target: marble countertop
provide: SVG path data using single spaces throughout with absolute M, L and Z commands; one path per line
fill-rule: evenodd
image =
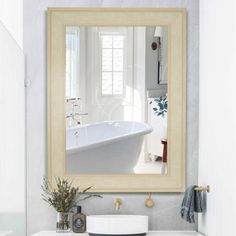
M 149 231 L 147 234 L 147 236 L 203 236 L 203 235 L 194 231 Z M 73 236 L 77 235 L 84 236 L 88 236 L 88 234 L 86 233 L 81 233 L 79 234 L 71 232 L 72 233 L 57 233 L 54 231 L 39 231 L 41 232 L 31 235 L 32 236 Z

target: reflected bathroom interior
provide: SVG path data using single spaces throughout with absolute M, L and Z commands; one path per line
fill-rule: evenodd
M 168 81 L 167 57 L 168 53 L 168 28 L 159 26 L 147 27 L 78 27 L 68 26 L 65 33 L 66 49 L 65 103 L 66 137 L 66 172 L 72 174 L 166 174 L 168 162 L 167 147 L 167 121 L 168 99 L 167 87 Z

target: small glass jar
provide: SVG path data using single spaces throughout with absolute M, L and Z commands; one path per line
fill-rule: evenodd
M 66 212 L 57 212 L 57 217 L 56 228 L 56 232 L 60 233 L 69 232 L 70 232 L 71 228 L 70 230 L 70 213 Z

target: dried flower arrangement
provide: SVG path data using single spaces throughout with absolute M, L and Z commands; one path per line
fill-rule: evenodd
M 43 200 L 49 204 L 50 206 L 54 207 L 57 212 L 64 212 L 62 213 L 70 212 L 72 207 L 76 206 L 78 203 L 92 197 L 98 197 L 102 198 L 103 197 L 97 194 L 92 194 L 86 193 L 86 192 L 92 188 L 92 186 L 91 186 L 87 188 L 82 191 L 79 190 L 79 187 L 76 188 L 72 186 L 72 182 L 70 182 L 67 180 L 56 177 L 55 180 L 56 184 L 56 188 L 54 189 L 48 179 L 46 178 L 43 179 L 43 185 L 41 186 L 43 191 L 42 196 Z M 81 197 L 81 195 L 85 194 L 85 192 L 88 196 Z

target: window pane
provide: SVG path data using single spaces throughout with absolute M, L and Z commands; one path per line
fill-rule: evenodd
M 112 73 L 110 72 L 103 72 L 102 75 L 102 94 L 107 95 L 112 94 Z
M 113 70 L 116 71 L 123 71 L 123 49 L 114 49 L 113 52 Z
M 125 37 L 121 36 L 113 36 L 113 48 L 123 48 L 123 38 Z
M 101 47 L 102 53 L 102 88 L 102 94 L 105 95 L 119 95 L 123 94 L 123 90 L 124 64 L 123 66 L 124 60 L 124 36 L 122 35 L 118 35 L 111 33 L 111 35 L 103 35 L 101 36 L 102 42 L 102 49 Z
M 102 38 L 102 48 L 112 48 L 112 36 L 108 35 L 103 35 Z
M 121 72 L 114 72 L 113 75 L 113 93 L 116 94 L 123 94 L 123 73 Z
M 102 70 L 105 71 L 112 71 L 112 49 L 103 49 L 102 52 Z

